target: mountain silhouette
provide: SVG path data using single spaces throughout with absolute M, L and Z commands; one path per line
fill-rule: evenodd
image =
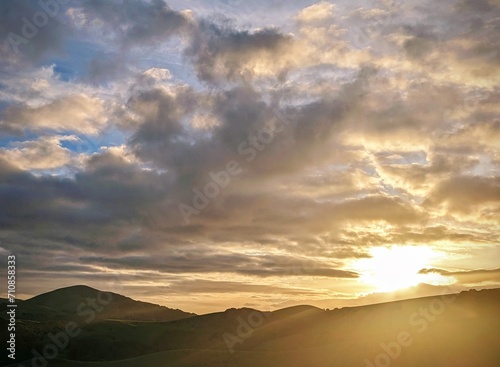
M 95 311 L 93 322 L 101 320 L 110 319 L 145 321 L 171 321 L 194 316 L 195 314 L 189 313 L 176 309 L 172 309 L 158 305 L 134 300 L 130 298 L 115 293 L 102 291 L 83 285 L 77 285 L 59 289 L 39 295 L 24 301 L 19 307 L 18 314 L 21 318 L 32 320 L 43 320 L 62 321 L 73 318 L 78 314 L 90 314 L 91 309 Z M 96 305 L 95 309 L 92 305 L 94 301 Z

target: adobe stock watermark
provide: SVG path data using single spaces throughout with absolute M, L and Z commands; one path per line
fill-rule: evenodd
M 209 179 L 200 190 L 196 187 L 192 189 L 194 195 L 190 205 L 181 202 L 178 207 L 181 215 L 186 224 L 190 224 L 192 215 L 198 215 L 209 205 L 211 201 L 219 196 L 222 190 L 228 187 L 233 179 L 237 177 L 243 173 L 243 164 L 249 164 L 257 158 L 260 152 L 264 151 L 268 145 L 272 144 L 277 134 L 285 130 L 285 125 L 289 124 L 289 120 L 277 109 L 273 109 L 274 116 L 269 123 L 254 134 L 243 141 L 237 147 L 237 151 L 240 156 L 244 157 L 243 163 L 236 159 L 231 160 L 227 162 L 223 169 L 217 172 L 211 171 L 209 174 Z
M 15 53 L 20 53 L 19 46 L 26 44 L 37 35 L 40 29 L 46 26 L 49 22 L 50 18 L 53 18 L 60 12 L 61 6 L 67 4 L 70 0 L 39 0 L 37 3 L 41 10 L 35 12 L 30 19 L 24 16 L 21 19 L 22 24 L 21 29 L 21 35 L 11 32 L 7 35 L 7 39 Z
M 263 325 L 266 319 L 270 317 L 272 313 L 268 312 L 264 313 L 256 310 L 254 310 L 247 315 L 246 320 L 240 316 L 237 317 L 237 325 L 235 334 L 230 333 L 226 331 L 222 336 L 224 341 L 230 353 L 234 353 L 234 347 L 238 344 L 242 344 L 246 340 L 251 337 L 255 330 Z
M 428 305 L 427 307 L 422 307 L 417 311 L 413 312 L 409 317 L 408 321 L 409 325 L 416 328 L 416 333 L 421 334 L 426 331 L 430 323 L 434 322 L 445 310 L 447 305 L 455 301 L 457 295 L 451 294 L 449 295 L 442 295 L 438 298 L 433 299 Z M 399 332 L 394 341 L 387 343 L 381 343 L 380 347 L 383 351 L 378 354 L 371 360 L 365 359 L 364 362 L 366 367 L 389 367 L 393 361 L 400 357 L 404 349 L 412 345 L 414 334 L 407 330 L 403 330 Z

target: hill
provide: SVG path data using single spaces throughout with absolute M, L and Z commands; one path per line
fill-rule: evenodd
M 39 321 L 64 321 L 68 319 L 72 319 L 79 314 L 89 320 L 93 315 L 91 322 L 110 319 L 150 321 L 162 322 L 182 319 L 196 315 L 176 309 L 172 309 L 158 305 L 139 301 L 111 292 L 105 292 L 86 286 L 78 285 L 59 289 L 36 296 L 23 302 L 18 308 L 18 317 L 26 320 Z
M 201 366 L 210 367 L 243 367 L 247 366 L 278 367 L 386 366 L 417 367 L 425 366 L 482 367 L 498 367 L 500 352 L 498 345 L 500 338 L 500 288 L 491 290 L 471 291 L 449 296 L 437 296 L 331 310 L 323 310 L 309 306 L 300 306 L 269 312 L 261 312 L 250 308 L 235 309 L 171 321 L 155 322 L 108 319 L 82 325 L 82 332 L 60 351 L 56 360 L 51 361 L 51 366 L 77 367 L 81 366 L 112 367 L 116 366 L 167 367 Z

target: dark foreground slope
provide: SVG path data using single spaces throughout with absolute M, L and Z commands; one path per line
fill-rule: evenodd
M 457 295 L 422 298 L 375 305 L 325 311 L 313 307 L 303 306 L 265 313 L 249 309 L 232 309 L 222 312 L 167 322 L 154 322 L 114 320 L 104 320 L 83 326 L 80 334 L 70 340 L 69 345 L 59 353 L 58 358 L 50 361 L 50 366 L 89 366 L 112 367 L 116 366 L 167 367 L 201 366 L 210 367 L 267 367 L 299 367 L 401 366 L 498 367 L 500 363 L 500 289 L 463 292 Z

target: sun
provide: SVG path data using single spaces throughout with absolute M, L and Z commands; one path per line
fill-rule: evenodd
M 389 292 L 417 285 L 420 283 L 427 283 L 432 284 L 441 283 L 442 280 L 431 278 L 430 274 L 419 274 L 420 270 L 431 266 L 430 262 L 439 255 L 429 247 L 405 246 L 394 246 L 392 247 L 378 247 L 372 248 L 370 253 L 372 257 L 358 260 L 356 267 L 361 274 L 360 281 L 372 286 L 379 292 Z

